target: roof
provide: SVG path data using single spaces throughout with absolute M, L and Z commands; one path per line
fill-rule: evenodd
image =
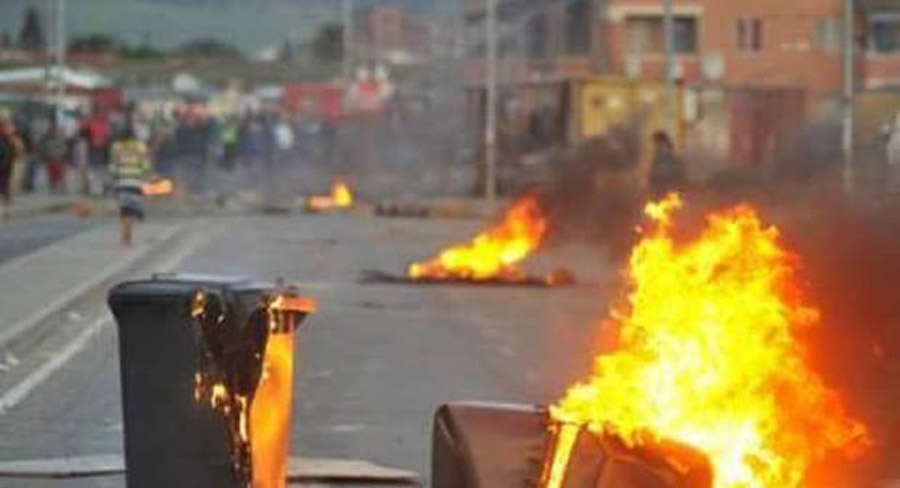
M 0 71 L 0 85 L 42 83 L 49 79 L 55 80 L 60 78 L 60 69 L 56 66 L 47 68 L 43 67 L 21 68 Z M 66 85 L 87 90 L 92 90 L 111 86 L 111 80 L 99 74 L 87 71 L 64 68 L 61 77 Z

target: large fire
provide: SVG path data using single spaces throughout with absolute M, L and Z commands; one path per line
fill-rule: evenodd
M 808 468 L 831 451 L 855 452 L 869 443 L 867 428 L 846 413 L 837 395 L 807 364 L 796 330 L 818 324 L 819 312 L 804 300 L 795 274 L 796 258 L 780 246 L 777 228 L 763 225 L 754 209 L 745 205 L 709 215 L 705 227 L 697 238 L 681 242 L 674 239 L 672 214 L 683 205 L 677 194 L 645 207 L 650 225 L 633 251 L 627 271 L 630 293 L 626 302 L 613 308 L 609 326 L 619 326 L 619 351 L 596 359 L 595 372 L 587 381 L 574 386 L 550 412 L 557 422 L 586 426 L 590 431 L 617 434 L 629 445 L 640 445 L 665 438 L 696 447 L 708 457 L 714 470 L 715 488 L 790 488 L 802 486 Z M 559 486 L 571 446 L 557 446 L 556 472 L 546 478 L 545 486 Z
M 424 262 L 411 264 L 408 270 L 408 277 L 414 278 L 478 280 L 501 279 L 513 281 L 523 279 L 523 273 L 517 265 L 537 249 L 546 235 L 548 228 L 548 223 L 536 194 L 528 194 L 515 202 L 505 213 L 500 221 L 491 228 L 475 237 L 471 242 L 446 249 L 433 259 Z

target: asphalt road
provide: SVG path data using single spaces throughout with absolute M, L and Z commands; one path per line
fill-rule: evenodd
M 81 219 L 67 215 L 50 215 L 19 221 L 13 221 L 0 224 L 0 263 L 37 250 L 88 229 L 94 222 L 90 220 Z
M 216 233 L 177 268 L 186 272 L 239 275 L 270 280 L 279 276 L 301 284 L 304 292 L 318 298 L 320 312 L 312 317 L 297 346 L 293 443 L 293 454 L 360 458 L 429 475 L 431 417 L 437 405 L 454 400 L 484 400 L 545 404 L 560 396 L 567 385 L 587 372 L 601 341 L 600 321 L 607 306 L 615 273 L 599 252 L 578 246 L 546 250 L 533 266 L 576 265 L 582 285 L 554 289 L 370 285 L 356 283 L 362 269 L 401 272 L 410 260 L 425 258 L 444 245 L 461 240 L 479 227 L 477 223 L 466 221 L 372 219 L 340 216 L 320 217 L 285 216 L 234 218 L 215 222 Z M 122 427 L 115 328 L 107 327 L 58 371 L 41 384 L 17 407 L 0 416 L 0 460 L 85 455 L 122 452 Z M 2 487 L 123 486 L 121 477 L 75 481 L 0 481 Z M 99 314 L 103 306 L 99 296 L 65 320 L 80 321 Z M 53 353 L 36 347 L 36 355 Z

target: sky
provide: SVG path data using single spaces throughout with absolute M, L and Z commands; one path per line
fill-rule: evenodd
M 148 42 L 156 47 L 169 48 L 198 37 L 213 37 L 232 43 L 249 54 L 281 44 L 286 37 L 311 38 L 321 22 L 336 19 L 340 11 L 340 0 L 66 0 L 69 7 L 68 25 L 72 36 L 101 32 L 132 43 Z M 22 13 L 28 5 L 47 6 L 49 0 L 0 0 L 0 30 L 10 33 L 15 38 L 21 26 Z M 452 3 L 458 0 L 394 0 L 394 2 L 418 7 L 436 2 Z M 387 0 L 356 0 L 360 3 L 370 3 Z

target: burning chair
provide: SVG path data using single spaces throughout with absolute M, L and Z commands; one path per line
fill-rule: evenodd
M 465 403 L 443 405 L 435 415 L 432 460 L 432 488 L 510 488 L 527 486 L 549 488 L 703 488 L 712 486 L 711 469 L 705 457 L 692 449 L 674 444 L 661 444 L 651 447 L 629 448 L 619 439 L 610 435 L 597 435 L 583 429 L 555 422 L 546 409 L 530 406 Z M 557 462 L 557 453 L 566 450 L 565 462 Z
M 434 487 L 511 486 L 633 488 L 663 487 L 770 488 L 801 488 L 816 465 L 834 454 L 851 458 L 871 445 L 869 428 L 848 412 L 838 393 L 809 365 L 798 330 L 819 324 L 819 311 L 806 301 L 796 270 L 796 258 L 781 246 L 776 227 L 764 225 L 756 211 L 746 204 L 707 215 L 706 224 L 695 238 L 676 233 L 674 215 L 682 206 L 681 198 L 675 194 L 646 206 L 647 221 L 627 267 L 628 294 L 613 306 L 606 326 L 618 329 L 618 350 L 597 357 L 593 373 L 584 381 L 575 384 L 547 411 L 462 404 L 441 408 L 435 422 Z

